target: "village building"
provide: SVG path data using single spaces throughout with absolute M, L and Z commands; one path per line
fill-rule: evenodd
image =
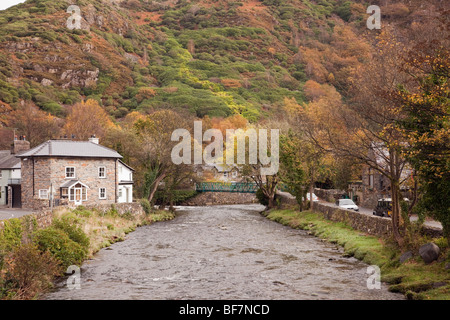
M 133 169 L 124 163 L 120 154 L 113 150 L 99 144 L 99 140 L 93 136 L 88 141 L 56 140 L 49 140 L 32 149 L 17 155 L 21 162 L 21 203 L 23 208 L 36 210 L 55 206 L 66 205 L 70 206 L 111 204 L 133 201 Z
M 379 171 L 367 165 L 362 167 L 361 180 L 351 182 L 348 187 L 348 193 L 351 199 L 355 201 L 360 206 L 368 208 L 373 208 L 376 206 L 379 199 L 387 198 L 391 198 L 391 188 L 389 179 Z M 406 163 L 402 169 L 400 185 L 400 190 L 403 198 L 411 198 L 411 189 L 410 185 L 412 180 L 412 171 L 409 165 Z M 387 160 L 389 155 L 388 149 L 380 146 L 372 148 L 369 152 L 369 156 L 379 168 L 388 168 L 388 164 Z
M 21 164 L 20 159 L 15 156 L 30 149 L 30 143 L 22 136 L 20 137 L 15 137 L 10 149 L 0 151 L 0 206 L 7 206 L 15 208 L 21 207 L 21 191 L 20 187 L 21 179 Z
M 240 182 L 243 178 L 239 166 L 235 165 L 219 164 L 214 164 L 212 165 L 199 165 L 195 166 L 194 170 L 197 176 L 198 180 L 205 181 L 232 182 Z

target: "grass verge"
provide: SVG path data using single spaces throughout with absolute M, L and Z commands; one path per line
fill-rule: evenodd
M 285 210 L 273 210 L 262 213 L 269 219 L 296 229 L 309 230 L 311 234 L 343 247 L 346 255 L 354 257 L 370 265 L 378 265 L 381 270 L 382 281 L 388 283 L 390 291 L 402 293 L 409 299 L 420 300 L 450 300 L 450 271 L 444 267 L 450 262 L 450 255 L 447 247 L 442 247 L 440 259 L 430 264 L 425 264 L 420 256 L 416 255 L 402 264 L 398 261 L 402 252 L 391 241 L 362 233 L 343 223 L 326 220 L 320 214 L 312 212 L 301 212 L 290 209 Z M 442 246 L 442 241 L 437 243 Z

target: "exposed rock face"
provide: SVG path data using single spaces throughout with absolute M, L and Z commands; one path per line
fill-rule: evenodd
M 99 74 L 99 68 L 93 71 L 87 70 L 67 70 L 63 72 L 60 79 L 66 82 L 61 87 L 65 89 L 72 87 L 89 87 L 95 85 L 97 82 Z

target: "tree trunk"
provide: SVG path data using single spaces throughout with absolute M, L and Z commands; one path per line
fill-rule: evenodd
M 156 192 L 160 182 L 166 177 L 166 174 L 165 169 L 162 173 L 155 181 L 149 196 L 148 199 L 149 202 L 151 203 Z
M 400 216 L 401 215 L 399 201 L 399 187 L 398 182 L 392 179 L 391 182 L 392 204 L 392 223 L 394 239 L 401 248 L 403 245 L 404 241 L 403 237 L 400 232 L 401 223 Z

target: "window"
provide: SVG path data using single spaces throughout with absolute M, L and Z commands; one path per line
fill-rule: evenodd
M 39 199 L 48 199 L 48 190 L 46 189 L 43 189 L 39 190 Z
M 68 178 L 75 178 L 75 167 L 66 167 L 65 170 L 65 177 Z
M 233 171 L 232 173 L 232 177 L 235 178 L 237 178 L 237 174 L 238 176 L 237 171 Z
M 118 197 L 121 198 L 123 194 L 123 189 L 121 188 L 119 188 L 118 193 Z
M 106 178 L 106 168 L 104 167 L 99 167 L 98 170 L 98 174 L 99 178 Z
M 372 170 L 372 168 L 369 168 L 369 186 L 372 190 L 374 187 L 374 176 Z
M 67 198 L 68 196 L 68 188 L 61 188 L 61 198 Z
M 99 188 L 99 199 L 106 199 L 106 188 Z
M 2 178 L 2 170 L 0 170 L 0 178 Z
M 224 172 L 223 174 L 224 178 L 228 178 L 228 172 Z

